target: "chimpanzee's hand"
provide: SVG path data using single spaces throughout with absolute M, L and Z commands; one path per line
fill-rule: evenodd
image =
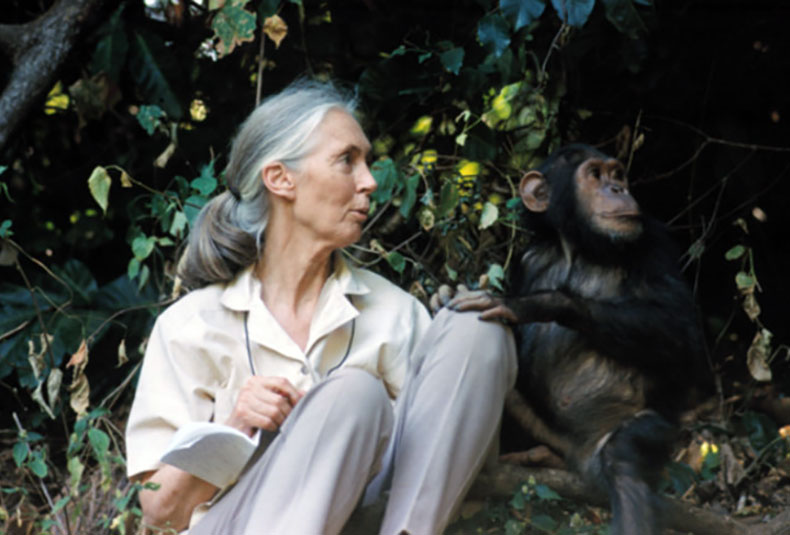
M 454 296 L 463 294 L 469 292 L 468 288 L 462 284 L 457 285 L 455 290 L 448 285 L 442 284 L 434 294 L 429 298 L 429 305 L 432 315 L 436 315 L 440 309 L 448 305 L 448 303 L 452 300 Z
M 499 320 L 511 323 L 518 323 L 519 319 L 515 312 L 508 306 L 503 298 L 496 297 L 485 291 L 470 291 L 468 292 L 460 293 L 447 304 L 447 307 L 456 311 L 467 311 L 472 310 L 481 311 L 480 319 L 485 320 Z

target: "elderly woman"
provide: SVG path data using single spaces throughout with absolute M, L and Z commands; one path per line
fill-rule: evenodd
M 226 174 L 228 190 L 205 205 L 191 233 L 182 276 L 195 289 L 160 314 L 150 337 L 127 429 L 128 476 L 159 485 L 139 493 L 145 524 L 189 531 L 191 535 L 318 534 L 339 532 L 364 495 L 367 502 L 378 500 L 381 490 L 389 490 L 381 534 L 427 534 L 443 532 L 495 440 L 505 394 L 515 379 L 515 353 L 511 334 L 500 324 L 479 321 L 476 314 L 441 311 L 433 321 L 418 300 L 377 275 L 349 264 L 339 250 L 359 240 L 369 209 L 369 196 L 377 187 L 368 167 L 371 145 L 352 114 L 353 102 L 328 84 L 301 82 L 266 100 L 245 121 L 233 145 Z M 160 460 L 177 428 L 195 420 L 223 423 L 250 435 L 262 429 L 261 445 L 235 484 L 224 490 Z

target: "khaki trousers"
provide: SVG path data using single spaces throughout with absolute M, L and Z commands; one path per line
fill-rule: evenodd
M 500 323 L 478 321 L 478 313 L 459 313 L 441 310 L 410 358 L 408 377 L 393 409 L 382 383 L 367 372 L 352 368 L 342 368 L 312 388 L 294 409 L 278 433 L 270 436 L 271 441 L 259 457 L 253 459 L 237 484 L 213 505 L 205 516 L 190 530 L 189 535 L 318 535 L 339 533 L 364 494 L 365 504 L 379 499 L 383 490 L 390 490 L 380 534 L 434 535 L 442 532 L 483 464 L 489 447 L 495 442 L 506 392 L 513 386 L 516 374 L 516 355 L 512 333 Z

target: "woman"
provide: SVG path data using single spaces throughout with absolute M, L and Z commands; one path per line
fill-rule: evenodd
M 352 115 L 354 104 L 330 85 L 303 81 L 266 100 L 246 120 L 233 144 L 226 175 L 229 190 L 205 205 L 192 231 L 182 276 L 196 288 L 160 315 L 151 334 L 127 430 L 128 470 L 130 477 L 159 484 L 159 488 L 139 493 L 146 524 L 189 531 L 193 535 L 300 534 L 339 533 L 368 486 L 365 501 L 378 499 L 381 488 L 390 488 L 381 533 L 439 533 L 444 529 L 494 442 L 504 397 L 516 377 L 513 338 L 503 326 L 477 320 L 476 315 L 441 312 L 432 322 L 419 301 L 373 273 L 348 265 L 338 250 L 359 240 L 376 184 L 367 165 L 371 145 Z M 190 421 L 221 422 L 250 434 L 263 429 L 262 445 L 235 485 L 223 490 L 159 460 L 176 430 Z

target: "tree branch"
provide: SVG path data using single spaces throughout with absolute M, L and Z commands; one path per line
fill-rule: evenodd
M 32 106 L 44 95 L 51 85 L 60 67 L 66 59 L 86 21 L 92 12 L 108 0 L 58 0 L 47 12 L 32 22 L 16 25 L 0 25 L 0 46 L 11 58 L 14 67 L 8 82 L 0 97 L 0 148 L 3 147 L 16 127 L 20 124 Z

